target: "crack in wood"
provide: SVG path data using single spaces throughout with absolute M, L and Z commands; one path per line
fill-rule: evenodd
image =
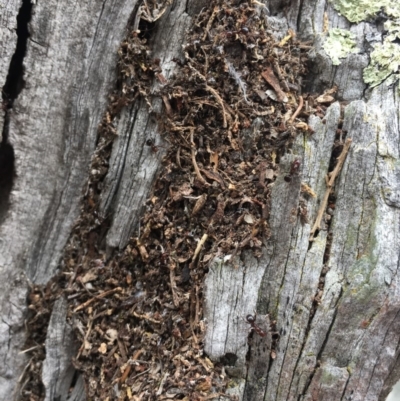
M 10 109 L 12 109 L 14 101 L 18 96 L 25 84 L 23 77 L 24 73 L 23 61 L 26 53 L 27 42 L 29 35 L 28 25 L 31 18 L 32 10 L 32 4 L 30 0 L 23 0 L 22 5 L 17 16 L 17 41 L 16 48 L 11 60 L 5 83 L 2 89 L 2 107 L 4 114 L 4 121 L 0 146 L 0 224 L 4 219 L 9 207 L 9 199 L 13 184 L 15 172 L 15 168 L 14 164 L 15 160 L 13 147 L 9 142 L 9 131 Z
M 30 21 L 32 13 L 32 5 L 31 0 L 23 0 L 17 18 L 17 27 L 16 31 L 17 35 L 17 43 L 15 52 L 11 60 L 9 70 L 3 90 L 3 104 L 6 103 L 8 108 L 12 108 L 14 100 L 16 99 L 23 88 L 25 83 L 23 78 L 24 70 L 23 62 L 26 51 L 28 38 L 30 37 L 28 25 Z

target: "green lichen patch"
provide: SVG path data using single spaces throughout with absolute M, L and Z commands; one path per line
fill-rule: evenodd
M 387 39 L 391 41 L 395 41 L 396 39 L 400 39 L 400 16 L 399 18 L 393 21 L 392 20 L 388 20 L 384 25 L 385 30 L 388 31 Z
M 341 64 L 340 59 L 347 57 L 348 53 L 353 53 L 358 51 L 357 47 L 356 49 L 355 35 L 350 32 L 349 31 L 337 28 L 329 30 L 329 35 L 326 40 L 323 46 L 325 51 L 331 59 L 333 65 L 337 65 Z
M 364 69 L 363 77 L 365 82 L 373 87 L 378 85 L 382 82 L 386 80 L 386 84 L 390 85 L 397 81 L 400 77 L 400 73 L 399 69 L 400 65 L 400 46 L 394 41 L 400 38 L 400 20 L 396 21 L 387 21 L 385 24 L 385 29 L 387 29 L 389 33 L 383 41 L 383 43 L 379 43 L 374 46 L 374 49 L 371 54 L 371 61 L 368 67 Z
M 364 81 L 372 87 L 374 87 L 385 81 L 387 85 L 391 85 L 400 78 L 399 65 L 400 67 L 400 46 L 397 42 L 400 38 L 400 2 L 391 0 L 331 0 L 335 9 L 344 16 L 351 22 L 357 23 L 364 20 L 368 20 L 376 17 L 379 12 L 383 12 L 388 19 L 384 25 L 386 33 L 382 43 L 375 44 L 374 49 L 371 54 L 371 60 L 369 66 L 364 69 L 363 75 Z
M 394 18 L 400 18 L 400 3 L 392 0 L 332 0 L 334 8 L 351 22 L 355 22 L 357 23 L 361 21 L 370 19 L 376 16 L 381 10 L 388 16 Z

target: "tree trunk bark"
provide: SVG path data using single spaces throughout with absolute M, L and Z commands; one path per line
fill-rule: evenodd
M 2 141 L 0 148 L 0 358 L 0 401 L 14 399 L 83 400 L 90 396 L 99 399 L 140 399 L 134 380 L 142 371 L 131 372 L 121 363 L 121 373 L 133 382 L 128 390 L 120 377 L 95 376 L 78 358 L 89 355 L 88 337 L 93 319 L 85 327 L 76 314 L 81 305 L 73 304 L 74 294 L 67 291 L 45 304 L 46 295 L 57 291 L 62 276 L 67 290 L 75 277 L 92 271 L 93 263 L 113 265 L 114 255 L 126 252 L 142 228 L 140 221 L 166 152 L 161 139 L 157 139 L 158 150 L 148 139 L 158 138 L 168 113 L 168 101 L 162 91 L 164 81 L 172 80 L 180 65 L 173 58 L 185 60 L 183 45 L 187 44 L 187 34 L 204 8 L 215 6 L 203 1 L 53 1 L 12 0 L 1 4 L 2 17 L 0 75 L 3 84 Z M 215 256 L 210 262 L 202 295 L 203 315 L 194 317 L 205 322 L 204 340 L 199 347 L 211 361 L 209 366 L 220 366 L 219 377 L 230 383 L 221 399 L 236 396 L 241 400 L 384 400 L 400 376 L 400 285 L 399 264 L 400 244 L 399 83 L 394 80 L 367 87 L 362 73 L 369 64 L 373 45 L 383 40 L 378 14 L 367 14 L 368 21 L 352 20 L 338 5 L 341 1 L 311 0 L 288 2 L 270 0 L 268 14 L 261 1 L 249 3 L 265 22 L 266 30 L 281 40 L 291 28 L 310 48 L 309 73 L 304 84 L 307 92 L 320 93 L 337 85 L 337 102 L 330 101 L 323 116 L 311 115 L 307 123 L 313 133 L 298 133 L 290 151 L 281 154 L 277 177 L 270 189 L 269 238 L 265 238 L 259 258 L 251 250 Z M 135 30 L 147 31 L 151 57 L 163 70 L 148 88 L 116 105 L 110 95 L 125 85 L 115 69 L 124 49 L 119 45 Z M 340 57 L 341 65 L 333 65 L 326 42 L 334 27 L 351 32 L 358 49 Z M 170 366 L 163 368 L 153 392 L 142 399 L 168 399 L 168 385 L 163 390 L 164 380 L 177 374 Z M 43 318 L 43 334 L 34 341 L 26 329 L 33 310 L 36 322 Z M 115 345 L 98 352 L 94 365 L 123 350 L 121 335 Z M 81 242 L 79 227 L 89 221 L 103 229 L 94 239 L 89 228 Z M 112 114 L 114 132 L 104 139 L 97 133 Z M 218 7 L 225 9 L 240 7 L 240 1 L 218 2 Z M 244 317 L 258 311 L 254 331 Z M 268 120 L 268 116 L 251 121 L 248 128 L 257 131 L 259 122 Z M 40 373 L 43 386 L 32 384 L 34 371 Z M 105 295 L 85 287 L 94 300 Z M 174 337 L 172 326 L 162 329 L 165 337 Z M 74 365 L 85 367 L 85 380 L 75 370 Z M 120 283 L 114 283 L 113 295 L 123 291 Z M 79 343 L 70 324 L 82 334 Z M 104 153 L 107 161 L 101 164 L 95 162 Z M 139 240 L 136 251 L 145 259 Z M 108 380 L 109 392 L 100 392 Z M 88 209 L 99 214 L 87 218 Z M 127 321 L 120 320 L 120 327 L 128 327 Z M 96 207 L 85 206 L 95 199 Z M 196 384 L 197 393 L 206 389 Z M 170 290 L 174 293 L 172 272 Z M 145 53 L 136 53 L 137 61 Z M 97 193 L 90 184 L 95 181 Z M 393 41 L 394 51 L 400 46 Z M 388 78 L 396 77 L 396 69 Z

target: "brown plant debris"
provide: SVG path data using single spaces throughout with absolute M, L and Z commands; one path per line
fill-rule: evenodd
M 317 231 L 321 229 L 321 225 L 328 203 L 329 198 L 336 179 L 340 172 L 342 168 L 346 158 L 348 152 L 352 143 L 352 139 L 347 138 L 344 144 L 343 149 L 340 155 L 337 159 L 337 163 L 333 171 L 329 173 L 326 179 L 326 190 L 314 224 L 310 233 L 310 241 L 314 241 L 314 236 Z
M 303 119 L 310 114 L 312 100 L 300 96 L 301 75 L 305 73 L 306 57 L 293 31 L 280 43 L 269 33 L 263 15 L 258 15 L 252 4 L 217 0 L 201 11 L 188 34 L 181 59 L 176 61 L 179 72 L 168 82 L 162 74 L 162 65 L 151 57 L 151 49 L 136 27 L 121 45 L 119 52 L 119 89 L 110 98 L 110 106 L 99 128 L 97 149 L 92 160 L 91 173 L 84 199 L 83 210 L 69 241 L 61 267 L 66 281 L 65 292 L 70 302 L 69 320 L 74 326 L 81 345 L 74 365 L 84 373 L 88 398 L 95 400 L 204 400 L 216 398 L 225 391 L 227 381 L 220 363 L 210 361 L 203 352 L 203 338 L 206 327 L 202 317 L 203 281 L 210 261 L 217 253 L 239 258 L 243 249 L 250 249 L 258 257 L 263 241 L 270 236 L 268 223 L 271 185 L 278 174 L 277 156 L 285 151 L 297 134 L 296 124 L 302 123 L 300 130 L 308 129 Z M 159 117 L 159 129 L 169 146 L 140 225 L 140 233 L 123 251 L 106 254 L 104 239 L 108 222 L 99 217 L 98 206 L 103 180 L 106 174 L 113 140 L 117 134 L 115 120 L 122 109 L 140 97 L 145 100 L 152 112 L 152 99 L 158 96 L 165 106 L 165 114 Z M 162 3 L 147 1 L 141 11 L 142 19 L 152 22 L 156 20 L 148 9 L 154 3 L 165 13 Z M 150 87 L 155 79 L 162 83 L 162 89 L 150 95 Z M 133 23 L 139 26 L 138 16 Z
M 19 353 L 28 355 L 28 361 L 19 379 L 19 392 L 22 400 L 37 401 L 44 399 L 44 386 L 41 380 L 42 368 L 42 362 L 46 356 L 45 343 L 48 323 L 50 318 L 54 303 L 59 296 L 61 291 L 62 282 L 55 279 L 49 282 L 46 286 L 33 285 L 30 289 L 30 293 L 28 299 L 30 317 L 26 324 L 26 329 L 29 334 L 24 349 Z

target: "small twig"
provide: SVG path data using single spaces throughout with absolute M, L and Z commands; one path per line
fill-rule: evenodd
M 343 165 L 352 142 L 352 139 L 348 138 L 345 142 L 343 149 L 340 155 L 337 159 L 337 163 L 335 168 L 332 172 L 328 174 L 327 179 L 327 184 L 326 182 L 327 187 L 320 207 L 314 224 L 312 229 L 310 233 L 310 241 L 313 241 L 314 233 L 321 228 L 321 224 L 328 202 L 330 192 L 334 184 L 336 178 L 339 174 L 341 170 Z
M 198 243 L 196 248 L 191 262 L 189 267 L 191 268 L 193 265 L 202 248 L 204 244 L 207 240 L 208 238 L 208 234 L 203 234 L 203 235 L 199 242 Z
M 194 131 L 193 127 L 190 131 L 191 149 L 192 163 L 197 176 L 201 183 L 202 182 L 204 185 L 209 186 L 211 185 L 205 180 L 201 174 L 200 170 L 197 164 L 195 156 L 195 145 L 193 135 Z
M 74 282 L 77 276 L 78 270 L 80 266 L 80 264 L 76 264 L 76 265 L 72 274 L 69 280 L 68 287 L 67 285 L 67 290 L 71 289 Z
M 85 349 L 85 344 L 91 332 L 94 319 L 95 318 L 91 317 L 88 323 L 87 331 L 86 332 L 80 348 L 79 349 L 76 359 L 77 360 L 79 359 L 81 354 L 82 354 L 84 347 Z
M 255 115 L 260 116 L 264 116 L 273 114 L 275 111 L 274 107 L 272 105 L 269 110 L 263 111 L 262 112 L 255 110 L 252 111 Z
M 181 146 L 179 146 L 176 153 L 176 162 L 178 166 L 182 169 L 180 158 Z
M 170 284 L 172 293 L 173 303 L 175 307 L 179 307 L 180 302 L 178 295 L 176 291 L 176 280 L 174 271 L 174 267 L 170 268 Z
M 34 358 L 35 357 L 32 357 L 25 366 L 20 376 L 19 375 L 18 383 L 21 383 L 27 370 L 32 362 Z
M 198 325 L 199 308 L 198 291 L 198 287 L 197 284 L 194 288 L 192 287 L 190 294 L 190 319 L 189 323 L 193 338 L 194 344 L 197 345 L 198 343 L 198 339 L 195 333 L 195 329 Z
M 157 320 L 150 317 L 144 314 L 140 314 L 136 312 L 133 312 L 132 315 L 140 319 L 146 320 L 156 324 L 160 324 L 163 322 L 158 320 Z
M 167 96 L 165 95 L 163 96 L 162 97 L 165 107 L 167 115 L 170 116 L 174 113 L 173 112 L 171 105 Z
M 82 294 L 81 292 L 77 293 L 76 293 L 68 296 L 67 299 L 69 301 L 76 298 L 80 297 Z
M 132 367 L 132 365 L 128 364 L 125 369 L 122 375 L 119 379 L 119 383 L 124 383 L 128 376 Z
M 200 304 L 198 294 L 198 287 L 197 285 L 191 290 L 190 297 L 190 326 L 195 344 L 198 344 L 198 339 L 196 335 L 194 329 L 198 326 L 199 322 L 198 318 L 200 314 Z
M 107 297 L 107 296 L 117 292 L 121 292 L 123 289 L 120 287 L 118 287 L 111 290 L 107 291 L 104 292 L 99 295 L 95 296 L 84 303 L 78 306 L 74 311 L 74 313 L 75 313 L 85 308 L 94 302 L 94 301 Z
M 153 363 L 151 361 L 147 361 L 136 359 L 130 359 L 129 358 L 128 363 L 132 365 L 139 363 L 137 364 L 149 364 Z
M 193 130 L 196 127 L 190 126 L 174 126 L 170 128 L 170 131 L 174 132 L 189 131 Z
M 121 358 L 124 363 L 127 362 L 128 358 L 126 352 L 125 346 L 121 339 L 119 338 L 117 338 L 117 341 L 120 353 L 122 358 Z M 107 338 L 109 338 L 108 336 Z
M 38 345 L 34 346 L 19 352 L 19 354 L 24 354 L 34 350 L 38 348 L 40 348 L 44 346 L 42 345 Z
M 195 290 L 196 288 L 195 296 L 196 294 L 196 307 L 195 324 L 197 325 L 199 324 L 199 320 L 198 318 L 200 315 L 200 307 L 199 292 L 199 288 L 196 284 Z
M 216 100 L 219 104 L 222 110 L 223 124 L 223 128 L 226 128 L 227 126 L 227 117 L 226 119 L 227 114 L 225 110 L 224 103 L 222 99 L 219 95 L 217 91 L 211 87 L 206 84 L 205 87 L 207 91 L 211 92 L 214 96 Z
M 215 18 L 215 17 L 219 11 L 219 7 L 215 6 L 211 16 L 208 22 L 207 23 L 204 34 L 202 40 L 205 41 L 206 39 L 213 22 Z
M 290 125 L 293 124 L 293 123 L 295 119 L 298 115 L 303 107 L 304 103 L 303 98 L 302 96 L 299 96 L 299 103 L 298 107 L 295 112 L 290 119 L 289 122 Z
M 149 372 L 150 370 L 150 368 L 132 377 L 131 380 L 132 381 L 138 377 L 139 377 Z
M 165 372 L 162 379 L 160 383 L 160 385 L 156 393 L 157 396 L 160 396 L 163 392 L 163 388 L 168 377 L 169 377 L 169 373 Z
M 227 128 L 227 115 L 230 119 L 230 115 L 227 114 L 225 108 L 224 103 L 222 99 L 216 90 L 208 85 L 207 86 L 207 81 L 205 76 L 199 72 L 196 68 L 192 66 L 190 62 L 189 61 L 188 65 L 190 69 L 194 72 L 196 76 L 200 78 L 205 84 L 205 89 L 211 93 L 213 95 L 217 102 L 220 106 L 222 110 L 223 124 L 223 128 Z M 190 61 L 192 61 L 187 52 L 185 54 L 185 58 Z
M 201 50 L 203 51 L 204 59 L 205 59 L 204 66 L 204 75 L 206 76 L 208 72 L 208 57 L 207 53 L 204 49 L 202 45 Z

